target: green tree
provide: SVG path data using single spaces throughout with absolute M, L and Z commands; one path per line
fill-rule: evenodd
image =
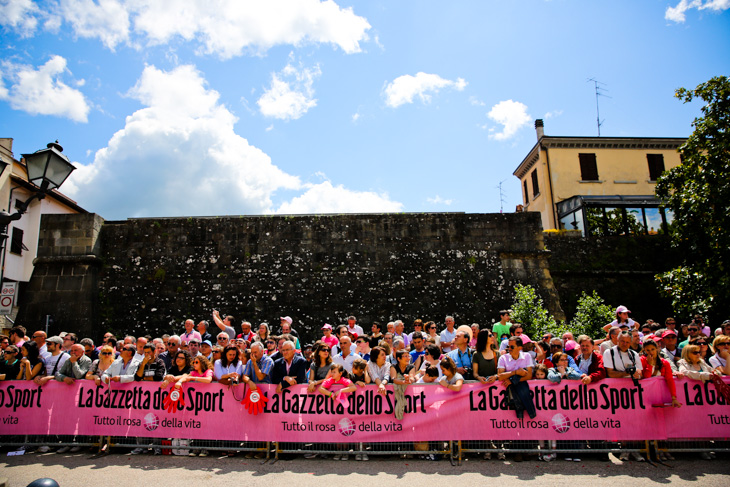
M 554 319 L 544 307 L 542 299 L 537 294 L 534 288 L 528 285 L 517 284 L 515 287 L 515 293 L 514 302 L 511 307 L 513 312 L 511 316 L 511 322 L 522 324 L 524 332 L 531 338 L 546 331 L 552 331 L 557 325 Z
M 686 142 L 679 148 L 682 164 L 664 173 L 657 182 L 656 194 L 675 215 L 669 233 L 672 244 L 679 250 L 683 260 L 678 267 L 656 276 L 661 292 L 671 298 L 676 312 L 686 315 L 696 311 L 705 312 L 711 310 L 716 314 L 727 313 L 730 299 L 730 133 L 728 129 L 730 122 L 730 82 L 726 76 L 713 78 L 691 90 L 680 87 L 674 95 L 685 103 L 698 99 L 703 100 L 702 115 L 692 122 L 694 130 Z
M 590 296 L 583 291 L 578 301 L 575 314 L 570 324 L 570 329 L 576 338 L 580 334 L 585 334 L 593 338 L 602 337 L 605 335 L 602 331 L 602 327 L 614 319 L 614 311 L 611 306 L 605 304 L 603 299 L 594 290 Z

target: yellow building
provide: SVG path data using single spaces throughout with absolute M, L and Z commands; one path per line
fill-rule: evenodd
M 661 233 L 672 217 L 671 212 L 660 207 L 655 191 L 656 180 L 661 173 L 680 164 L 680 156 L 677 150 L 687 138 L 597 137 L 565 137 L 545 136 L 543 121 L 539 119 L 534 122 L 538 141 L 513 173 L 521 182 L 524 210 L 540 212 L 544 229 L 559 229 L 580 230 L 583 235 L 611 235 L 651 233 Z

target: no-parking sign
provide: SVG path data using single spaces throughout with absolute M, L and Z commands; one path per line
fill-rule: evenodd
M 4 282 L 0 290 L 0 315 L 8 315 L 12 313 L 16 292 L 17 282 Z

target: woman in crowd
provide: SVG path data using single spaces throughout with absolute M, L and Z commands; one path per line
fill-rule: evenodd
M 88 373 L 87 373 L 85 378 L 88 380 L 93 380 L 97 386 L 101 384 L 101 375 L 111 366 L 115 359 L 115 352 L 113 347 L 109 345 L 102 346 L 99 354 L 99 358 L 93 361 Z
M 441 386 L 443 387 L 457 392 L 461 390 L 464 380 L 462 375 L 457 372 L 455 363 L 450 357 L 446 356 L 441 360 L 440 365 L 443 375 L 438 381 Z
M 437 332 L 437 325 L 432 321 L 428 321 L 424 326 L 424 331 L 426 335 L 434 340 L 434 344 L 440 347 L 440 336 Z
M 399 385 L 407 385 L 416 382 L 413 378 L 414 374 L 414 369 L 410 362 L 410 354 L 405 350 L 398 350 L 395 354 L 396 363 L 391 366 L 390 373 L 390 382 Z
M 309 381 L 308 392 L 311 393 L 315 392 L 320 385 L 327 377 L 330 371 L 330 365 L 332 364 L 331 349 L 329 345 L 320 340 L 315 343 L 313 350 L 312 359 L 308 374 Z
M 689 344 L 682 348 L 682 357 L 678 364 L 680 373 L 692 379 L 706 381 L 711 379 L 712 369 L 700 356 L 701 351 L 699 346 L 695 344 Z
M 539 341 L 541 342 L 536 342 L 535 353 L 536 351 L 535 365 L 542 365 L 548 370 L 554 366 L 554 365 L 550 359 L 550 343 L 543 341 Z
M 417 374 L 417 379 L 422 379 L 425 375 L 426 369 L 432 365 L 438 368 L 439 378 L 442 374 L 440 367 L 440 361 L 442 356 L 440 347 L 432 343 L 428 344 L 426 347 L 426 353 L 422 356 L 422 360 Z
M 239 355 L 238 350 L 235 345 L 229 344 L 225 348 L 222 353 L 220 359 L 215 362 L 214 367 L 214 376 L 215 380 L 225 385 L 237 384 L 243 374 L 243 367 L 242 363 L 239 359 Z
M 547 377 L 550 382 L 556 383 L 560 383 L 563 379 L 568 380 L 580 380 L 581 374 L 569 366 L 568 354 L 563 352 L 553 354 L 552 361 L 555 366 L 549 369 Z
M 469 342 L 468 347 L 474 349 L 476 346 L 478 334 L 480 330 L 479 324 L 475 323 L 474 323 L 470 325 L 471 331 L 471 339 Z
M 693 344 L 700 347 L 700 358 L 707 363 L 709 362 L 709 358 L 711 357 L 713 353 L 709 346 L 708 338 L 703 336 L 699 336 L 694 338 L 690 340 L 689 344 Z
M 671 364 L 665 359 L 659 357 L 659 348 L 654 340 L 649 339 L 644 341 L 642 354 L 640 358 L 642 363 L 642 374 L 644 378 L 663 375 L 671 395 L 673 407 L 681 407 L 681 403 L 677 400 L 676 393 L 676 387 Z M 659 460 L 665 461 L 674 459 L 670 453 L 662 451 L 658 451 Z
M 30 340 L 25 342 L 20 349 L 22 356 L 20 360 L 20 371 L 17 377 L 18 380 L 33 380 L 35 377 L 44 372 L 44 365 L 39 356 L 39 351 L 38 346 L 34 341 Z
M 368 372 L 372 382 L 378 386 L 378 393 L 385 395 L 386 391 L 385 387 L 390 378 L 390 364 L 387 363 L 387 352 L 380 346 L 371 349 L 370 359 L 368 362 Z
M 714 369 L 719 371 L 724 375 L 730 375 L 730 336 L 719 334 L 713 342 L 714 355 L 709 359 L 709 363 Z
M 270 331 L 269 327 L 267 323 L 260 323 L 256 336 L 253 340 L 265 344 L 268 339 L 270 335 Z
M 188 351 L 180 349 L 175 354 L 171 368 L 167 370 L 167 372 L 160 386 L 162 388 L 166 388 L 171 383 L 176 382 L 179 380 L 191 371 L 191 358 Z
M 20 366 L 19 349 L 14 345 L 8 345 L 5 349 L 3 355 L 3 359 L 0 363 L 1 364 L 0 371 L 0 380 L 17 380 L 20 373 Z
M 496 379 L 498 358 L 498 354 L 493 333 L 487 329 L 481 329 L 476 336 L 476 350 L 472 358 L 472 363 L 474 378 L 482 383 L 493 383 Z
M 191 370 L 189 373 L 185 374 L 177 380 L 176 386 L 180 386 L 186 382 L 194 382 L 210 384 L 213 380 L 213 366 L 207 358 L 202 355 L 200 355 L 193 358 L 191 362 Z M 204 449 L 194 449 L 190 451 L 189 456 L 196 456 L 207 457 L 209 453 Z M 190 439 L 190 443 L 194 442 Z

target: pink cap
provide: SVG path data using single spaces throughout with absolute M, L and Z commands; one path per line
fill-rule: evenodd
M 523 345 L 528 343 L 532 343 L 532 341 L 529 336 L 523 333 L 523 334 L 520 335 L 521 340 L 522 338 Z
M 282 321 L 286 321 L 286 322 L 291 325 L 293 320 L 292 319 L 291 317 L 287 316 L 283 317 L 280 317 L 281 322 Z
M 631 311 L 625 306 L 621 305 L 617 307 L 616 311 L 617 315 L 619 313 L 628 312 L 626 313 L 631 313 Z
M 571 351 L 576 349 L 579 348 L 579 344 L 576 341 L 572 340 L 567 340 L 564 347 L 565 351 Z
M 324 324 L 321 329 L 327 329 L 332 330 L 332 326 L 329 324 Z

